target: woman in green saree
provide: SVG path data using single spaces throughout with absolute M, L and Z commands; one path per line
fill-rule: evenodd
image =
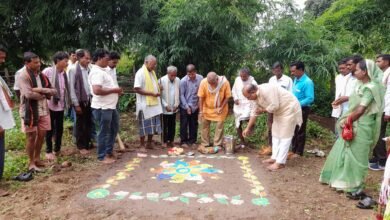
M 367 175 L 369 154 L 371 149 L 378 140 L 384 103 L 384 88 L 381 82 L 383 73 L 375 64 L 373 60 L 363 60 L 357 64 L 355 76 L 358 80 L 353 93 L 349 98 L 349 110 L 343 114 L 337 123 L 340 135 L 342 129 L 348 118 L 353 122 L 353 128 L 354 138 L 350 141 L 346 141 L 340 136 L 336 141 L 331 151 L 328 156 L 321 173 L 319 181 L 323 183 L 328 184 L 332 187 L 348 193 L 350 198 L 356 199 L 360 199 L 359 196 L 362 192 L 366 175 Z

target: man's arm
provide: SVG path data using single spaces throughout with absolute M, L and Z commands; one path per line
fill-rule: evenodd
M 18 79 L 18 84 L 20 88 L 21 92 L 27 99 L 40 100 L 47 98 L 42 94 L 33 90 L 33 88 L 32 88 L 29 80 L 26 75 L 26 74 L 21 73 Z
M 308 81 L 305 86 L 305 88 L 304 93 L 305 97 L 304 99 L 299 101 L 301 106 L 310 106 L 314 101 L 314 86 L 312 81 Z
M 75 107 L 78 106 L 79 106 L 79 102 L 77 96 L 76 97 L 75 86 L 75 74 L 76 70 L 75 66 L 71 66 L 73 67 L 69 69 L 68 74 L 68 81 L 70 92 L 71 99 L 72 103 Z
M 184 91 L 186 91 L 186 87 L 185 83 L 186 84 L 183 79 L 180 82 L 180 101 L 182 105 L 183 105 L 186 110 L 187 108 L 188 110 L 189 106 L 185 97 Z
M 122 89 L 118 87 L 119 88 L 104 88 L 100 85 L 92 85 L 93 93 L 96 95 L 105 96 L 103 95 L 108 95 L 114 93 L 118 93 L 118 94 L 122 93 Z

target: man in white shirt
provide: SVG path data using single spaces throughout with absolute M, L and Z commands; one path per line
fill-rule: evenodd
M 116 108 L 120 94 L 122 94 L 122 90 L 114 81 L 110 74 L 108 74 L 106 70 L 109 60 L 109 52 L 104 49 L 97 49 L 92 57 L 95 64 L 92 68 L 88 77 L 88 80 L 92 94 L 91 108 L 94 118 L 98 125 L 99 129 L 97 137 L 97 148 L 98 160 L 106 164 L 110 164 L 116 161 L 111 157 L 113 154 L 113 146 L 115 142 L 115 139 L 119 129 L 119 116 Z
M 179 108 L 180 100 L 180 80 L 177 76 L 177 68 L 174 66 L 169 66 L 167 69 L 167 74 L 158 80 L 161 88 L 162 88 L 161 97 L 163 112 L 162 118 L 163 120 L 163 138 L 164 148 L 169 146 L 173 147 L 174 140 L 176 127 L 176 114 Z
M 277 85 L 285 89 L 290 92 L 292 92 L 293 81 L 290 77 L 284 74 L 283 73 L 283 65 L 279 62 L 275 62 L 272 67 L 272 72 L 274 76 L 273 76 L 269 79 L 269 83 Z M 259 154 L 262 155 L 270 155 L 272 152 L 272 130 L 273 116 L 270 112 L 268 115 L 267 125 L 268 129 L 268 147 L 262 149 Z
M 135 76 L 134 85 L 134 89 L 136 93 L 136 116 L 138 120 L 140 141 L 140 152 L 146 152 L 146 149 L 153 149 L 152 143 L 153 135 L 157 134 L 161 134 L 161 124 L 160 115 L 163 113 L 162 108 L 160 96 L 160 90 L 155 72 L 155 69 L 157 65 L 157 59 L 153 55 L 149 55 L 145 57 L 144 64 L 137 72 Z M 147 144 L 145 147 L 145 136 L 147 136 Z
M 0 94 L 0 149 L 0 179 L 2 178 L 4 169 L 5 155 L 5 130 L 13 128 L 15 124 L 12 112 L 13 103 L 11 99 L 12 94 L 10 90 L 4 80 L 0 77 L 0 87 L 1 85 Z M 7 50 L 0 44 L 0 64 L 4 63 L 5 61 Z M 0 189 L 0 197 L 6 196 L 9 194 L 7 191 Z
M 377 56 L 376 63 L 380 69 L 384 72 L 382 82 L 386 89 L 384 100 L 385 105 L 384 110 L 381 126 L 380 136 L 376 145 L 373 150 L 373 156 L 369 162 L 369 168 L 376 171 L 379 170 L 384 170 L 386 164 L 387 156 L 386 143 L 382 140 L 386 135 L 387 122 L 390 121 L 390 64 L 390 54 L 382 54 Z
M 347 65 L 348 58 L 345 58 L 338 62 L 338 69 L 339 73 L 335 78 L 335 99 L 332 103 L 333 110 L 332 111 L 332 117 L 333 117 L 337 120 L 340 116 L 348 110 L 348 105 L 349 97 L 353 92 L 354 87 L 356 82 L 356 79 L 353 74 L 348 70 Z M 337 135 L 337 128 L 335 131 Z
M 253 76 L 250 76 L 250 72 L 248 68 L 242 68 L 239 72 L 239 76 L 236 78 L 232 88 L 232 94 L 234 102 L 233 110 L 235 118 L 235 126 L 239 137 L 241 141 L 241 147 L 247 145 L 246 141 L 242 134 L 243 130 L 242 129 L 242 121 L 249 121 L 251 110 L 251 106 L 252 102 L 245 97 L 242 92 L 244 87 L 249 84 L 252 84 L 257 86 L 257 82 L 255 80 Z
M 118 85 L 117 76 L 116 67 L 120 59 L 120 54 L 118 52 L 114 51 L 111 51 L 109 55 L 109 60 L 108 65 L 106 69 L 106 71 L 110 74 L 113 79 L 115 84 L 119 87 Z

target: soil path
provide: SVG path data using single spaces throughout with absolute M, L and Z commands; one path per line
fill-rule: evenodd
M 125 153 L 117 163 L 111 166 L 88 162 L 88 166 L 76 165 L 67 170 L 63 170 L 48 176 L 38 176 L 21 189 L 13 192 L 11 196 L 0 199 L 0 219 L 168 219 L 369 219 L 373 217 L 373 211 L 362 210 L 355 208 L 356 201 L 348 200 L 343 194 L 339 194 L 328 187 L 318 183 L 318 178 L 324 159 L 309 156 L 290 161 L 285 169 L 275 172 L 268 172 L 253 152 L 237 154 L 227 157 L 222 152 L 209 158 L 197 155 L 193 157 L 174 158 L 162 156 L 166 151 L 156 150 L 143 157 L 134 153 Z M 379 173 L 370 173 L 367 185 L 375 185 L 383 174 Z M 377 197 L 377 190 L 375 187 L 366 192 Z

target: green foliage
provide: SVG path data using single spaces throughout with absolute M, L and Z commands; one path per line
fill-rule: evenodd
M 16 124 L 14 128 L 10 129 L 5 132 L 5 144 L 6 150 L 21 150 L 25 149 L 25 135 L 21 130 L 21 123 L 18 111 L 18 109 L 14 109 L 13 112 L 15 123 Z
M 26 170 L 28 160 L 27 155 L 21 152 L 15 151 L 7 151 L 5 155 L 5 167 L 3 175 L 4 179 L 8 180 L 17 175 L 20 173 L 25 172 Z
M 119 109 L 121 112 L 125 112 L 130 110 L 133 111 L 135 110 L 136 104 L 136 95 L 133 93 L 129 93 L 131 94 L 125 94 L 121 96 L 120 95 L 119 102 Z
M 311 13 L 316 17 L 317 17 L 323 14 L 331 5 L 335 0 L 307 0 L 305 3 L 305 10 Z
M 133 73 L 133 70 L 135 59 L 134 55 L 129 55 L 125 53 L 123 54 L 121 54 L 121 58 L 119 62 L 118 63 L 117 67 L 117 71 L 119 75 L 128 75 L 131 73 Z

